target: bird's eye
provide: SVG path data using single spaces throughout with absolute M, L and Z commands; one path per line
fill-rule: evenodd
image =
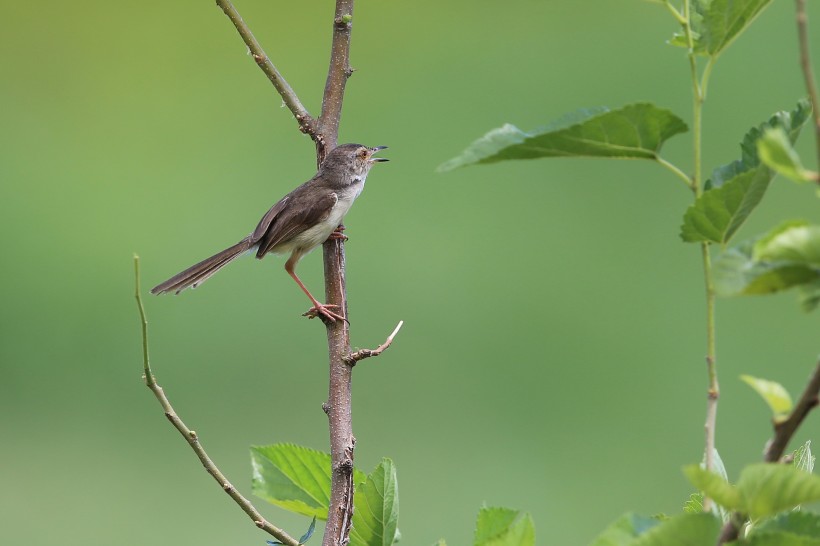
M 361 159 L 365 159 L 367 156 L 367 151 L 365 148 L 361 148 L 358 153 L 358 155 Z

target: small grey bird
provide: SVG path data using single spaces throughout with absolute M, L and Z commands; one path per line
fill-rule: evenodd
M 262 218 L 252 233 L 234 245 L 192 266 L 153 288 L 151 294 L 179 293 L 189 287 L 195 288 L 233 260 L 249 250 L 255 249 L 257 260 L 269 253 L 283 254 L 291 253 L 285 264 L 286 270 L 313 303 L 313 307 L 308 313 L 320 314 L 332 321 L 336 319 L 344 320 L 343 316 L 328 310 L 334 306 L 320 303 L 309 291 L 295 273 L 295 266 L 301 258 L 330 237 L 342 222 L 343 218 L 363 189 L 367 175 L 374 163 L 388 161 L 388 159 L 372 156 L 387 146 L 368 147 L 352 143 L 338 146 L 327 155 L 314 177 L 292 191 L 273 206 Z

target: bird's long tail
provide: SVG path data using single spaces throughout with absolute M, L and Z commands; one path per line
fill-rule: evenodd
M 161 294 L 171 292 L 178 294 L 186 288 L 195 288 L 205 281 L 222 268 L 251 248 L 250 238 L 246 238 L 234 245 L 190 267 L 151 289 L 151 294 Z

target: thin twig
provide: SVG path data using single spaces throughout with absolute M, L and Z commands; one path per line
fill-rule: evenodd
M 150 367 L 148 349 L 147 320 L 140 292 L 140 278 L 139 257 L 134 254 L 135 280 L 135 296 L 139 310 L 142 328 L 142 334 L 144 377 L 147 386 L 154 394 L 164 411 L 166 417 L 185 439 L 193 450 L 207 471 L 217 482 L 220 486 L 253 521 L 257 527 L 268 533 L 287 546 L 299 546 L 299 541 L 291 537 L 284 531 L 266 520 L 258 511 L 251 502 L 237 491 L 206 453 L 199 440 L 197 433 L 187 427 L 177 414 L 166 396 L 162 387 L 158 385 Z
M 782 462 L 782 458 L 785 450 L 796 431 L 806 418 L 812 409 L 818 406 L 820 393 L 820 359 L 817 364 L 798 402 L 786 420 L 782 421 L 773 420 L 774 437 L 767 444 L 764 456 L 764 461 L 770 463 Z M 717 544 L 719 545 L 738 540 L 740 530 L 748 519 L 745 514 L 732 513 L 729 521 L 723 527 Z
M 274 86 L 286 105 L 293 114 L 299 125 L 300 131 L 309 135 L 316 141 L 317 133 L 316 122 L 302 104 L 298 97 L 264 51 L 230 0 L 216 0 L 217 4 L 232 22 L 247 46 L 251 55 L 258 66 L 265 74 Z
M 379 356 L 384 351 L 392 344 L 393 340 L 403 325 L 403 321 L 400 321 L 394 330 L 387 338 L 385 342 L 380 345 L 375 349 L 361 349 L 352 353 L 345 358 L 346 362 L 351 366 L 355 365 L 359 361 L 367 358 Z
M 800 63 L 804 77 L 807 90 L 813 111 L 815 130 L 815 143 L 817 152 L 817 164 L 819 170 L 820 168 L 820 100 L 814 78 L 813 73 L 810 56 L 810 49 L 808 31 L 808 19 L 805 0 L 796 0 L 796 17 L 800 54 Z

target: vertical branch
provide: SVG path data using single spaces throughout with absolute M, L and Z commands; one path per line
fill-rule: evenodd
M 329 394 L 324 409 L 328 416 L 329 425 L 331 460 L 331 498 L 322 546 L 342 546 L 347 543 L 352 522 L 354 486 L 353 479 L 353 458 L 355 442 L 352 429 L 352 400 L 351 395 L 352 367 L 346 362 L 350 351 L 349 323 L 345 320 L 326 323 L 329 358 Z M 349 56 L 354 0 L 336 0 L 330 61 L 318 125 L 318 136 L 316 140 L 317 164 L 321 162 L 328 151 L 333 149 L 338 143 L 338 131 L 347 79 L 353 74 L 349 64 Z M 324 242 L 323 251 L 326 301 L 338 305 L 344 317 L 348 317 L 346 291 L 344 241 L 340 238 L 334 238 Z
M 273 84 L 298 122 L 301 131 L 310 135 L 316 143 L 317 165 L 321 164 L 327 153 L 338 145 L 338 131 L 347 80 L 352 73 L 349 63 L 349 56 L 354 0 L 336 0 L 330 60 L 320 116 L 314 120 L 268 57 L 229 0 L 216 0 L 220 7 L 231 20 L 260 68 Z M 355 362 L 349 363 L 350 353 L 349 323 L 345 321 L 326 321 L 329 356 L 329 396 L 324 408 L 329 420 L 332 468 L 330 505 L 323 546 L 340 546 L 347 543 L 353 513 L 353 453 L 355 441 L 352 431 L 351 392 L 352 366 Z M 339 307 L 343 315 L 347 316 L 344 245 L 342 238 L 332 238 L 323 244 L 326 301 Z
M 323 546 L 337 546 L 345 544 L 350 530 L 352 520 L 354 487 L 353 480 L 353 457 L 355 442 L 352 430 L 352 403 L 351 388 L 353 367 L 347 363 L 346 358 L 350 351 L 349 322 L 338 320 L 332 323 L 327 322 L 327 337 L 329 356 L 329 391 L 327 403 L 322 407 L 328 416 L 331 454 L 331 495 Z M 326 301 L 336 303 L 344 316 L 348 316 L 346 294 L 344 242 L 340 239 L 326 241 L 323 248 Z

